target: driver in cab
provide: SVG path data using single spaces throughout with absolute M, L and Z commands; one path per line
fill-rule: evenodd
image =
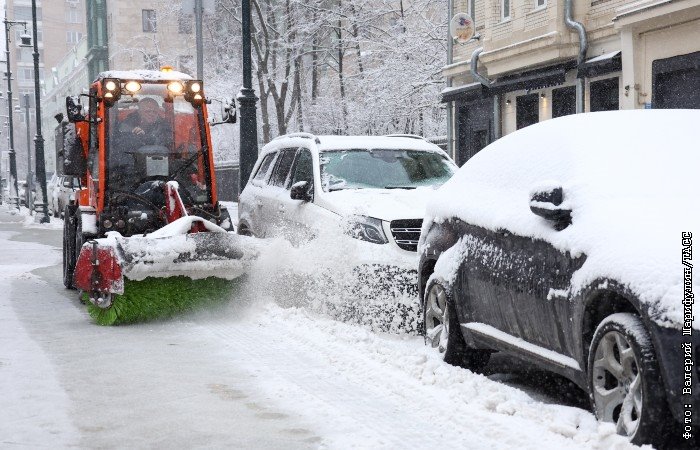
M 155 99 L 147 97 L 140 100 L 138 104 L 138 110 L 128 116 L 119 126 L 119 131 L 129 136 L 140 146 L 147 145 L 163 145 L 171 148 L 173 141 L 173 132 L 171 124 L 161 114 L 161 107 Z

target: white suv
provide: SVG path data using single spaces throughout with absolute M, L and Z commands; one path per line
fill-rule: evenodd
M 417 260 L 416 250 L 427 200 L 436 187 L 447 181 L 457 169 L 446 153 L 436 146 L 417 136 L 395 135 L 378 137 L 356 136 L 317 136 L 305 133 L 296 133 L 276 138 L 262 149 L 247 185 L 240 195 L 238 233 L 262 237 L 284 236 L 293 241 L 318 236 L 324 229 L 352 241 L 360 264 L 367 264 L 397 267 L 415 271 Z

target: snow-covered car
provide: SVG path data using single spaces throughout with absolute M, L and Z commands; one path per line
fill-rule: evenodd
M 415 279 L 416 249 L 428 197 L 456 171 L 457 167 L 440 148 L 417 136 L 317 136 L 305 133 L 297 133 L 276 138 L 262 149 L 249 181 L 240 195 L 238 233 L 261 237 L 286 236 L 292 241 L 305 240 L 329 232 L 339 244 L 336 248 L 359 266 L 387 267 L 411 270 Z M 343 238 L 352 245 L 339 245 Z
M 598 419 L 616 423 L 617 431 L 635 443 L 660 443 L 674 420 L 689 430 L 700 423 L 700 365 L 694 364 L 700 350 L 700 309 L 693 302 L 692 238 L 700 232 L 698 205 L 700 182 L 691 172 L 700 165 L 695 128 L 700 121 L 700 110 L 639 110 L 581 114 L 542 122 L 503 137 L 477 154 L 443 185 L 429 203 L 419 246 L 420 291 L 424 299 L 426 341 L 443 353 L 445 361 L 476 370 L 484 365 L 492 351 L 504 351 L 567 377 L 589 393 Z
M 18 180 L 18 197 L 20 205 L 24 206 L 28 206 L 28 199 L 31 203 L 35 197 L 35 185 L 32 185 L 31 195 L 32 195 L 31 201 L 27 196 L 27 186 L 28 184 L 26 180 Z
M 80 183 L 79 178 L 65 175 L 59 175 L 56 181 L 55 186 L 52 192 L 47 194 L 49 196 L 50 208 L 56 218 L 63 215 L 65 207 L 75 202 L 76 191 L 80 188 Z
M 54 173 L 50 178 L 47 184 L 47 205 L 49 214 L 51 214 L 55 217 L 59 217 L 60 211 L 57 205 L 57 201 L 58 189 L 60 182 L 60 175 Z

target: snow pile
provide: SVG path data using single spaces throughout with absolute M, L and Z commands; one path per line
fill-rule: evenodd
M 10 215 L 17 215 L 23 217 L 22 223 L 25 228 L 48 229 L 63 229 L 63 219 L 55 218 L 53 216 L 49 217 L 49 223 L 39 223 L 35 222 L 35 213 L 24 206 L 21 206 L 19 211 L 18 209 L 9 207 L 11 206 L 7 203 L 5 201 L 1 207 L 5 208 Z
M 192 80 L 191 76 L 181 72 L 175 71 L 169 71 L 135 70 L 129 71 L 108 71 L 99 73 L 97 78 L 117 78 L 121 80 L 132 80 L 155 81 L 181 81 Z
M 188 215 L 180 218 L 151 233 L 147 234 L 146 237 L 155 239 L 157 238 L 172 237 L 189 233 L 192 228 L 193 224 L 198 223 L 204 226 L 207 231 L 212 232 L 225 233 L 227 231 L 212 222 L 197 216 Z
M 396 261 L 397 267 L 378 266 L 374 261 L 380 260 L 381 246 L 355 239 L 343 234 L 342 230 L 331 227 L 320 231 L 313 239 L 299 242 L 298 235 L 294 246 L 287 238 L 265 239 L 259 255 L 249 268 L 243 293 L 236 296 L 252 298 L 273 297 L 280 305 L 307 307 L 344 321 L 363 324 L 373 329 L 416 333 L 419 324 L 416 268 L 417 263 Z
M 634 448 L 625 439 L 617 435 L 612 424 L 598 423 L 591 412 L 577 408 L 539 402 L 523 391 L 472 372 L 445 364 L 435 350 L 425 346 L 421 337 L 376 334 L 365 329 L 316 316 L 303 309 L 281 307 L 262 298 L 243 319 L 234 323 L 207 323 L 200 334 L 212 333 L 221 337 L 223 342 L 235 342 L 236 347 L 222 348 L 222 358 L 246 359 L 251 352 L 262 367 L 275 366 L 254 382 L 280 407 L 313 423 L 327 448 L 395 448 L 406 445 L 419 448 L 439 448 L 443 446 L 476 449 L 559 449 Z M 237 340 L 244 336 L 255 336 L 249 346 Z
M 572 279 L 572 296 L 599 278 L 613 279 L 628 287 L 642 302 L 652 305 L 651 315 L 659 324 L 679 328 L 683 315 L 682 293 L 681 232 L 695 232 L 700 237 L 700 213 L 696 206 L 700 190 L 700 179 L 687 173 L 690 168 L 700 165 L 695 129 L 700 121 L 700 110 L 634 110 L 597 113 L 569 116 L 537 124 L 504 137 L 477 154 L 449 181 L 439 189 L 427 208 L 428 220 L 443 220 L 452 216 L 491 230 L 508 229 L 516 234 L 546 240 L 562 252 L 569 251 L 575 257 L 584 254 L 588 258 Z M 545 185 L 563 187 L 565 203 L 572 209 L 572 225 L 557 232 L 550 223 L 532 213 L 529 208 L 531 191 Z M 700 305 L 696 301 L 692 315 L 700 318 Z M 694 328 L 700 329 L 700 322 L 694 321 Z

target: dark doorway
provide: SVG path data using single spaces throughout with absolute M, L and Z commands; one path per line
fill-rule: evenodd
M 516 128 L 520 129 L 538 122 L 539 120 L 539 94 L 528 94 L 516 98 Z
M 568 115 L 575 114 L 576 110 L 576 90 L 575 86 L 569 86 L 552 90 L 552 118 L 562 117 Z
M 619 109 L 619 78 L 617 77 L 596 81 L 590 83 L 590 112 L 617 110 Z
M 483 148 L 490 143 L 491 118 L 493 115 L 493 100 L 489 97 L 459 104 L 457 111 L 457 140 L 456 163 L 461 166 Z
M 700 51 L 695 53 L 652 61 L 652 77 L 653 81 L 652 92 L 652 104 L 654 108 L 666 109 L 673 108 L 700 109 L 700 64 Z

